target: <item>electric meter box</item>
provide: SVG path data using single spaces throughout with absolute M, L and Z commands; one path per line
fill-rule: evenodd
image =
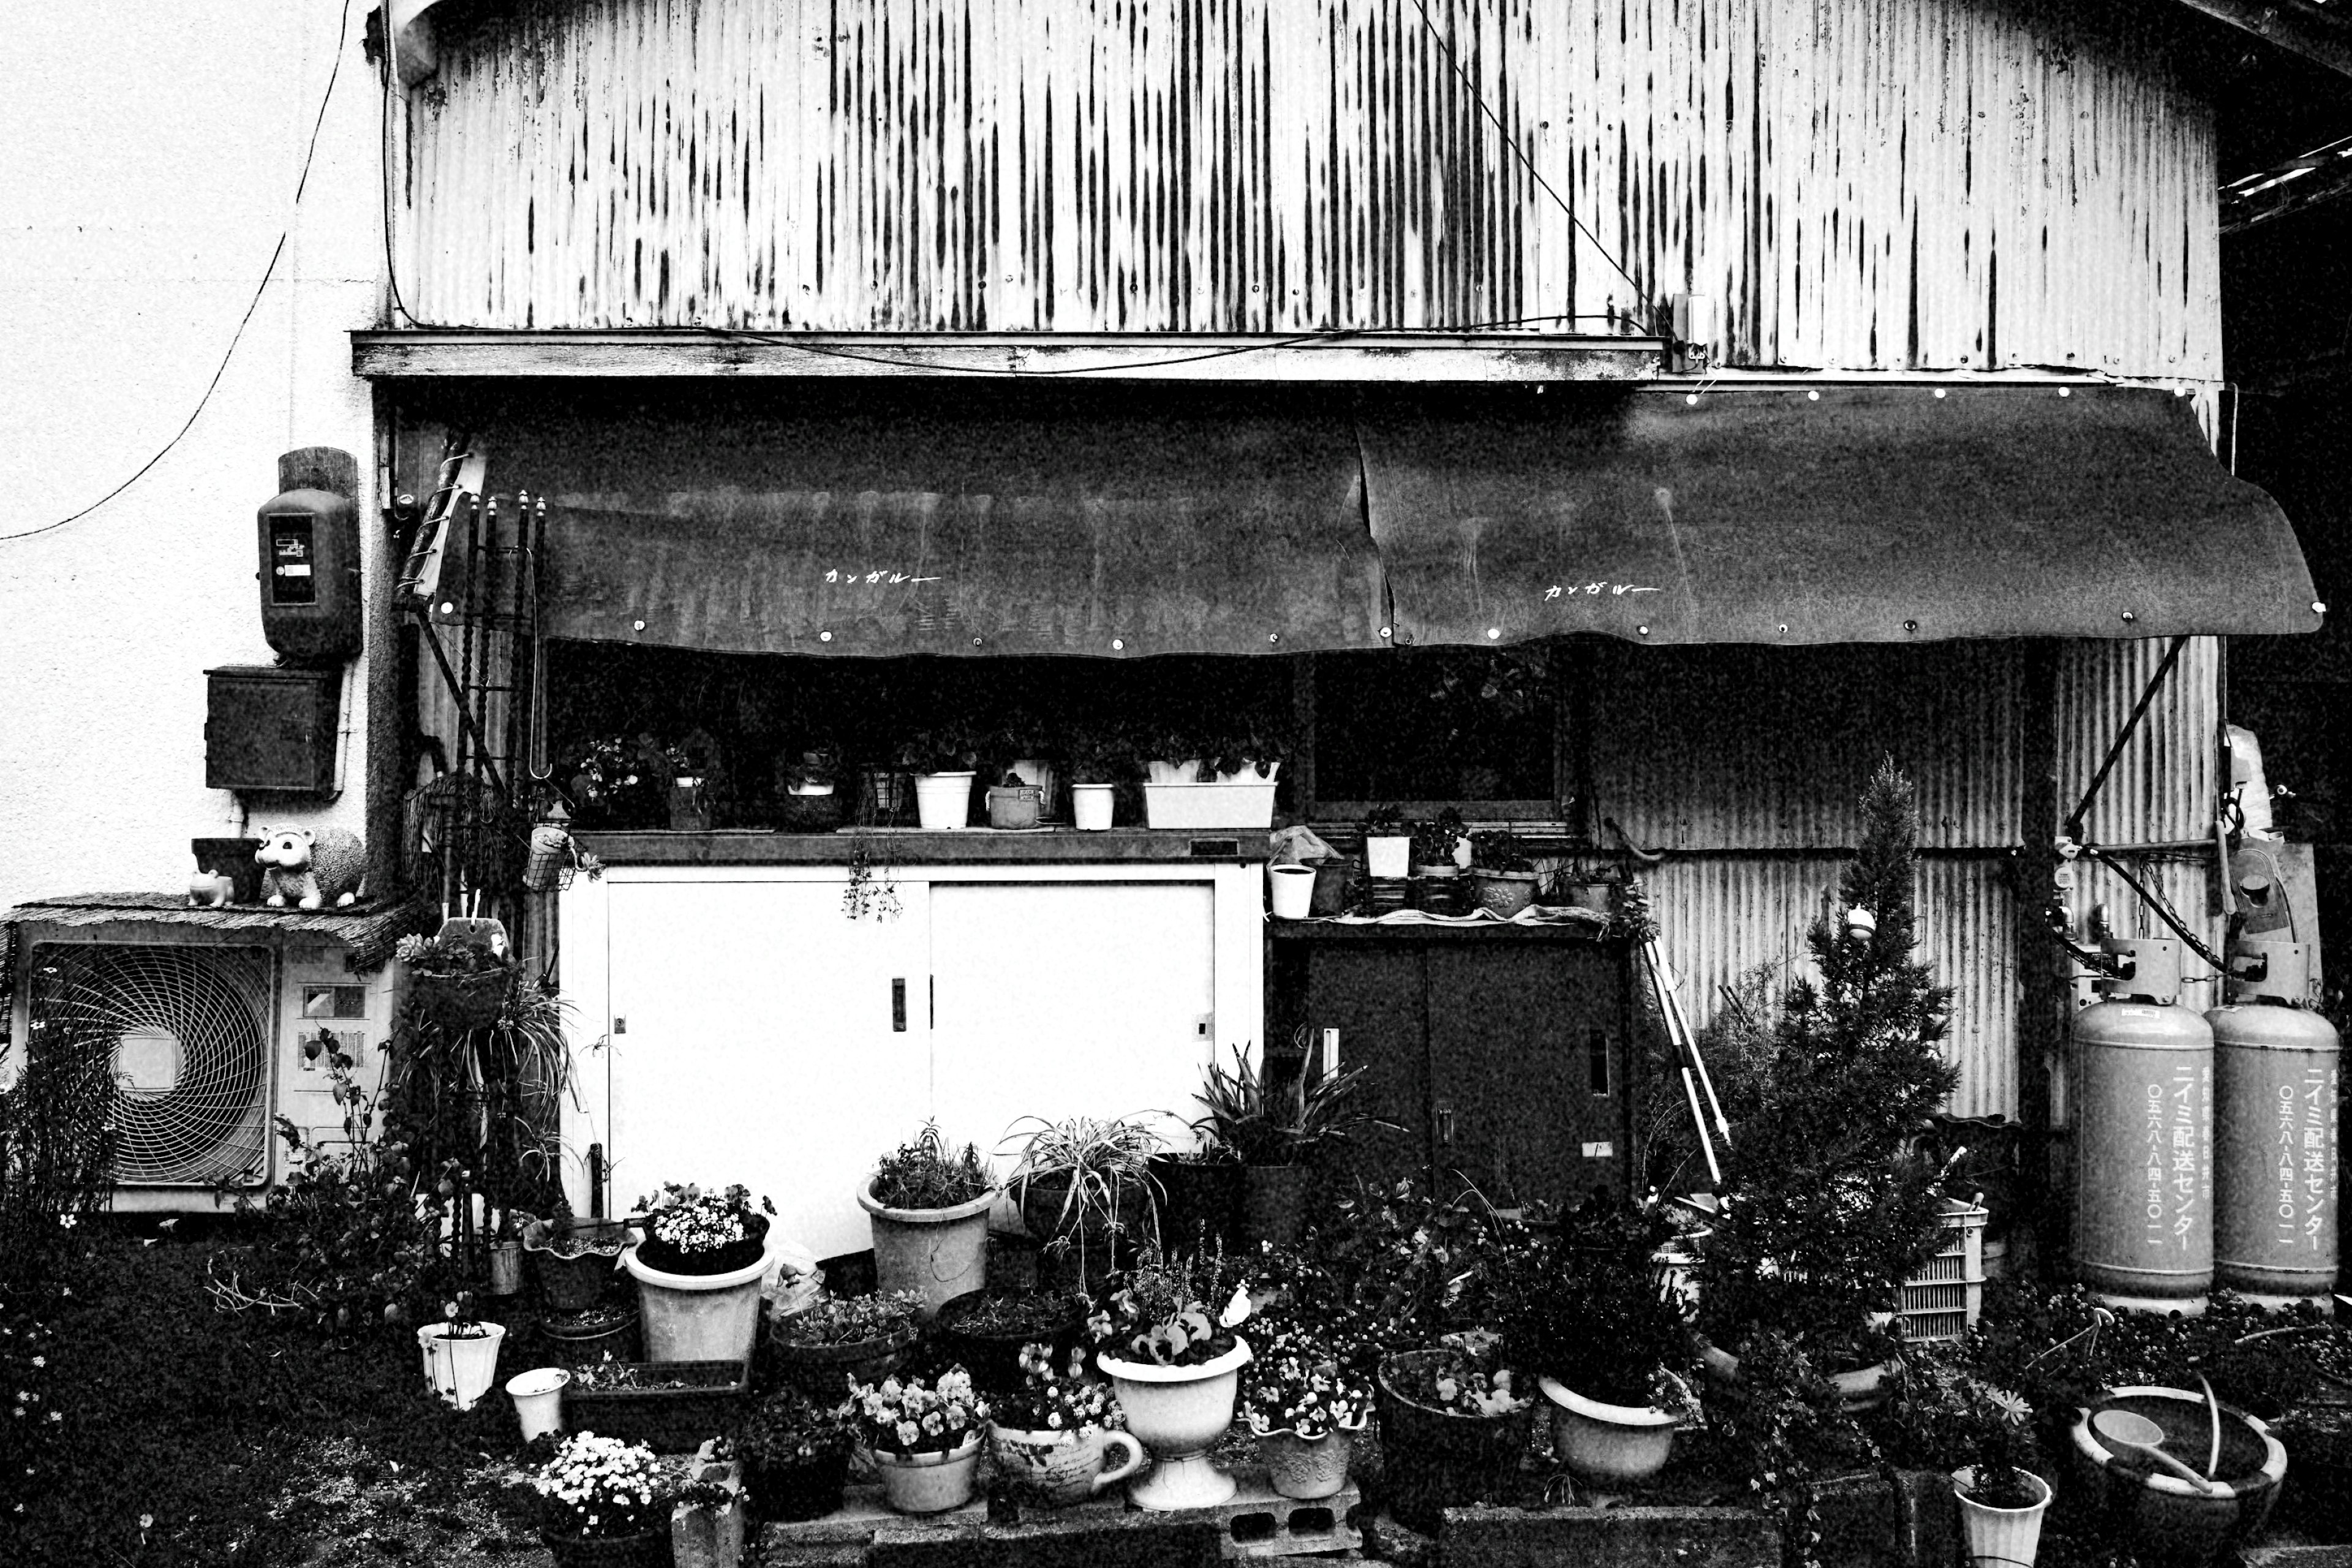
M 231 667 L 206 670 L 208 703 L 205 729 L 207 788 L 285 794 L 326 795 L 333 793 L 341 678 L 340 670 L 264 667 Z
M 309 663 L 338 662 L 356 656 L 362 649 L 361 547 L 355 502 L 356 466 L 348 455 L 331 448 L 307 448 L 280 457 L 280 492 L 259 509 L 257 520 L 262 630 L 270 647 L 287 659 Z

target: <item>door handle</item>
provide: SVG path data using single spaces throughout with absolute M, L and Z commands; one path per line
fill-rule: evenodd
M 905 1032 L 907 1028 L 907 1012 L 906 982 L 904 977 L 894 977 L 891 981 L 891 996 L 892 1026 L 894 1032 Z
M 1442 1108 L 1437 1112 L 1439 1141 L 1442 1145 L 1450 1147 L 1454 1143 L 1455 1129 L 1455 1110 L 1452 1108 Z

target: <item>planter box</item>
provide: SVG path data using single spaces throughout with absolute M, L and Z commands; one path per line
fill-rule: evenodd
M 1229 784 L 1145 784 L 1147 824 L 1151 829 L 1271 828 L 1276 781 L 1265 779 L 1255 782 Z
M 565 1429 L 645 1442 L 659 1452 L 692 1452 L 711 1436 L 730 1432 L 739 1420 L 749 1387 L 749 1362 L 620 1363 L 650 1381 L 684 1380 L 692 1385 L 682 1388 L 581 1388 L 576 1382 L 564 1392 Z

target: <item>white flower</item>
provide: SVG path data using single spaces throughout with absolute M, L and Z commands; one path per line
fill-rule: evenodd
M 37 1369 L 46 1367 L 46 1360 L 44 1356 L 37 1355 L 31 1359 L 31 1365 Z
M 59 1225 L 63 1227 L 68 1229 L 74 1228 L 78 1223 L 78 1216 L 70 1214 L 63 1214 L 58 1216 Z

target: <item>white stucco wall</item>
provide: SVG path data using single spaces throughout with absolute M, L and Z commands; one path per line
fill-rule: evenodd
M 205 668 L 272 662 L 257 609 L 255 510 L 275 492 L 278 454 L 299 446 L 339 446 L 358 458 L 370 590 L 380 566 L 368 390 L 349 374 L 345 331 L 375 320 L 382 286 L 378 139 L 380 88 L 360 46 L 368 0 L 224 0 L 194 9 L 148 0 L 76 0 L 73 5 L 11 7 L 0 71 L 0 537 L 51 524 L 113 489 L 169 441 L 201 400 L 284 228 L 286 250 L 215 393 L 181 444 L 122 494 L 77 522 L 27 538 L 0 538 L 0 908 L 34 897 L 79 891 L 185 888 L 189 837 L 236 831 L 237 798 L 204 786 Z M 364 679 L 355 671 L 344 711 L 351 731 L 340 799 L 269 818 L 362 829 Z M 342 25 L 341 63 L 299 209 L 293 194 L 336 52 Z

